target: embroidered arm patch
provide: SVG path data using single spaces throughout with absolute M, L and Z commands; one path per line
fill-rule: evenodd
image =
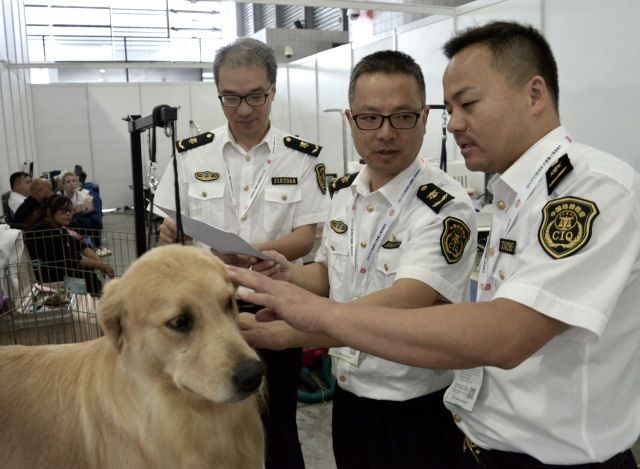
M 443 222 L 443 231 L 440 239 L 442 252 L 448 264 L 453 264 L 458 262 L 462 257 L 465 247 L 469 240 L 471 235 L 470 229 L 467 226 L 462 220 L 454 217 L 446 217 Z
M 555 259 L 560 259 L 576 253 L 586 245 L 591 237 L 593 222 L 600 212 L 594 202 L 574 197 L 563 197 L 548 202 L 542 209 L 543 216 L 538 235 L 539 241 L 545 252 Z

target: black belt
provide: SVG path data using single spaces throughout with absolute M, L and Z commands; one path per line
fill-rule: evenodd
M 606 461 L 598 463 L 589 463 L 573 465 L 561 465 L 545 464 L 533 457 L 523 453 L 519 453 L 484 449 L 476 445 L 465 435 L 463 451 L 470 451 L 481 468 L 488 469 L 592 469 L 621 469 L 630 466 L 624 466 L 625 459 L 630 457 L 629 461 L 634 461 L 633 455 L 629 449 L 615 455 Z M 634 463 L 631 467 L 635 467 Z

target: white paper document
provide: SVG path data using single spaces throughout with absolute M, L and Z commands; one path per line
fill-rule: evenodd
M 191 218 L 182 214 L 182 222 L 184 233 L 192 238 L 205 244 L 217 251 L 223 254 L 232 254 L 252 256 L 262 260 L 269 260 L 270 258 L 254 248 L 247 242 L 237 235 L 211 226 L 203 222 Z M 176 211 L 160 206 L 155 206 L 160 210 L 175 221 L 176 219 Z

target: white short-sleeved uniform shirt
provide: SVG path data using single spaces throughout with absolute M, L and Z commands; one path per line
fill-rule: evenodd
M 285 146 L 284 140 L 288 135 L 272 127 L 258 145 L 247 152 L 235 142 L 226 125 L 211 132 L 213 141 L 178 154 L 178 171 L 180 182 L 181 211 L 186 215 L 220 229 L 235 233 L 251 244 L 266 242 L 280 238 L 299 226 L 324 222 L 327 209 L 324 182 L 325 167 L 317 157 Z M 173 166 L 171 162 L 167 167 L 155 194 L 155 204 L 174 210 Z M 264 182 L 249 205 L 261 175 L 265 176 Z M 262 173 L 268 158 L 273 159 L 267 174 Z M 234 209 L 234 198 L 237 205 Z
M 417 158 L 412 164 L 378 191 L 370 192 L 367 166 L 355 178 L 352 184 L 333 193 L 329 216 L 324 228 L 322 242 L 315 259 L 328 267 L 331 299 L 345 303 L 353 300 L 355 271 L 360 267 L 367 246 L 372 243 L 380 223 L 418 168 L 422 170 L 401 212 L 389 230 L 385 239 L 365 277 L 363 295 L 393 286 L 395 280 L 406 278 L 418 280 L 432 287 L 442 298 L 452 302 L 460 302 L 467 299 L 469 277 L 476 255 L 476 226 L 475 215 L 470 199 L 464 190 L 455 180 Z M 362 397 L 396 401 L 404 401 L 443 389 L 451 383 L 452 372 L 411 367 L 360 352 L 358 367 L 333 356 L 333 371 L 340 387 Z M 437 197 L 434 201 L 442 200 L 443 192 L 453 197 L 437 208 L 438 213 L 417 196 L 427 188 Z M 355 259 L 350 255 L 350 226 L 355 202 L 357 220 Z
M 8 203 L 9 207 L 14 214 L 16 211 L 22 203 L 26 198 L 27 197 L 17 192 L 11 191 L 9 197 Z
M 493 270 L 494 298 L 508 298 L 571 326 L 514 369 L 506 370 L 484 366 L 484 379 L 473 410 L 469 412 L 447 402 L 461 430 L 481 447 L 528 454 L 548 464 L 564 465 L 603 461 L 632 446 L 640 433 L 640 180 L 633 168 L 615 157 L 587 146 L 574 143 L 568 147 L 567 154 L 572 167 L 549 195 L 544 176 L 521 209 L 506 238 L 516 243 L 513 254 L 500 252 L 494 234 L 500 232 L 505 212 L 513 205 L 516 192 L 531 176 L 534 170 L 567 131 L 560 127 L 541 139 L 503 174 L 492 179 L 494 215 L 490 245 L 499 256 Z

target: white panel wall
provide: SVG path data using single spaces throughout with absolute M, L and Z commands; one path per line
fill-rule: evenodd
M 340 47 L 328 50 L 316 55 L 318 72 L 317 76 L 319 109 L 317 118 L 319 126 L 318 143 L 323 146 L 320 158 L 326 164 L 328 173 L 334 173 L 339 176 L 344 174 L 344 159 L 350 160 L 354 158 L 352 141 L 349 127 L 343 114 L 338 112 L 324 112 L 325 109 L 345 109 L 349 107 L 348 98 L 348 84 L 351 68 L 351 48 L 349 44 Z
M 290 131 L 291 125 L 289 109 L 289 81 L 288 70 L 285 68 L 279 68 L 277 74 L 276 93 L 275 98 L 272 104 L 271 113 L 271 120 L 273 125 L 277 128 L 286 132 Z
M 456 29 L 459 31 L 469 27 L 486 23 L 490 21 L 501 20 L 516 21 L 531 24 L 537 28 L 541 28 L 541 0 L 506 0 L 481 8 L 477 8 L 477 4 L 482 4 L 482 2 L 476 2 L 468 4 L 460 8 L 461 11 L 469 11 L 456 16 Z M 558 2 L 557 0 L 552 3 L 561 3 L 565 0 Z M 573 24 L 577 26 L 578 22 Z
M 133 197 L 128 185 L 132 184 L 130 146 L 130 141 L 127 122 L 121 119 L 130 114 L 141 114 L 139 103 L 139 89 L 125 84 L 92 84 L 88 86 L 90 125 L 91 151 L 92 158 L 91 167 L 83 164 L 84 169 L 88 176 L 88 180 L 99 183 L 104 206 L 108 208 L 115 207 L 131 206 Z
M 315 143 L 320 143 L 318 140 L 318 120 L 317 116 L 318 112 L 316 78 L 316 63 L 315 56 L 308 59 L 303 59 L 291 64 L 289 70 L 289 107 L 291 123 L 290 133 L 298 135 L 303 139 Z
M 441 51 L 442 44 L 453 34 L 454 22 L 452 18 L 447 18 L 406 32 L 399 33 L 397 37 L 397 49 L 411 55 L 421 67 L 425 80 L 427 95 L 427 103 L 434 104 L 443 104 L 442 76 L 448 62 Z M 427 132 L 421 150 L 421 155 L 438 163 L 441 153 L 441 141 L 443 120 L 442 115 L 442 110 L 432 109 L 429 114 L 427 125 Z M 447 139 L 447 153 L 448 159 L 454 158 L 456 145 L 451 137 Z
M 36 160 L 34 147 L 33 124 L 33 117 L 31 109 L 31 98 L 27 72 L 11 66 L 16 63 L 28 61 L 26 49 L 26 40 L 24 19 L 22 13 L 22 3 L 17 0 L 7 0 L 0 3 L 0 194 L 10 189 L 9 177 L 12 172 L 26 169 L 26 164 Z
M 593 0 L 565 0 L 561 2 L 546 0 L 544 22 L 546 35 L 554 50 L 559 65 L 560 87 L 560 111 L 563 122 L 577 140 L 611 153 L 631 163 L 636 169 L 640 171 L 640 148 L 637 137 L 640 132 L 640 120 L 637 113 L 640 108 L 640 93 L 637 88 L 640 83 L 640 33 L 638 26 L 640 15 L 640 3 L 636 0 L 616 0 L 609 2 L 601 2 Z M 572 30 L 568 24 L 580 25 L 578 31 Z

